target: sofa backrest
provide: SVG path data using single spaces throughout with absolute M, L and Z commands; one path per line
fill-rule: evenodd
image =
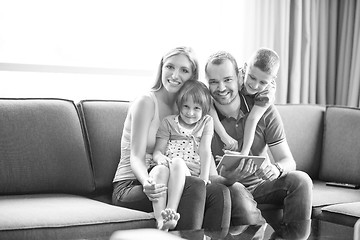
M 317 179 L 320 165 L 321 163 L 322 144 L 325 106 L 302 104 L 286 104 L 282 105 L 276 105 L 283 121 L 288 143 L 297 165 L 297 169 L 307 172 L 312 179 Z
M 112 190 L 112 181 L 114 177 L 120 157 L 120 153 L 121 139 L 123 128 L 129 105 L 129 102 L 125 101 L 95 100 L 83 100 L 78 104 L 88 140 L 95 181 L 96 191 L 100 193 L 108 192 Z
M 320 170 L 320 180 L 360 184 L 360 109 L 347 107 L 335 106 L 328 106 L 326 110 L 325 119 L 324 141 L 322 163 Z
M 81 125 L 77 110 L 75 104 L 71 101 L 60 99 L 0 99 L 0 194 L 18 194 L 41 193 L 89 193 L 94 190 L 94 183 L 89 158 Z

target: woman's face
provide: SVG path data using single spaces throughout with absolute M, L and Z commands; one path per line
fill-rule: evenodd
M 179 54 L 170 57 L 166 59 L 162 67 L 162 83 L 166 90 L 171 93 L 175 93 L 180 89 L 183 84 L 193 76 L 192 65 L 188 58 L 185 55 Z

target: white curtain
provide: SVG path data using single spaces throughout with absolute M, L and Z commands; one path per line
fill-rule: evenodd
M 345 105 L 355 107 L 360 107 L 360 7 L 360 1 L 356 0 L 254 0 L 249 2 L 248 10 L 249 20 L 245 32 L 248 39 L 248 43 L 252 50 L 258 47 L 263 46 L 272 48 L 279 53 L 281 60 L 281 66 L 277 81 L 276 103 L 300 103 Z

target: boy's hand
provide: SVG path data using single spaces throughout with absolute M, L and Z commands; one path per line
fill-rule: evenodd
M 224 150 L 230 150 L 234 151 L 238 150 L 238 141 L 237 141 L 231 137 L 229 136 L 228 136 L 223 139 L 222 140 L 224 144 Z

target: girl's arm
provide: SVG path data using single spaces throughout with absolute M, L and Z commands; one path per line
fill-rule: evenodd
M 146 152 L 148 135 L 149 130 L 152 119 L 154 115 L 155 107 L 153 102 L 149 96 L 143 96 L 136 100 L 135 100 L 130 109 L 131 133 L 131 139 L 130 162 L 133 173 L 142 185 L 147 181 L 149 177 L 145 161 Z M 148 116 L 145 118 L 142 116 Z
M 209 112 L 210 115 L 213 119 L 214 127 L 215 131 L 219 136 L 221 140 L 224 144 L 224 149 L 236 151 L 238 148 L 238 142 L 230 136 L 227 133 L 225 129 L 221 123 L 216 111 L 213 105 L 211 103 L 210 114 Z
M 244 133 L 243 144 L 242 148 L 240 152 L 243 155 L 249 155 L 250 151 L 252 145 L 254 140 L 256 127 L 260 119 L 268 108 L 268 106 L 264 106 L 254 105 L 249 114 L 246 120 L 245 125 Z
M 158 164 L 162 164 L 163 165 L 168 166 L 169 157 L 168 159 L 168 157 L 164 155 L 168 142 L 168 140 L 164 138 L 160 137 L 157 137 L 156 142 L 155 148 L 153 153 L 153 157 L 154 161 Z
M 204 128 L 204 133 L 206 133 L 202 135 L 201 140 L 199 145 L 199 149 L 200 163 L 201 164 L 200 169 L 200 177 L 206 184 L 209 180 L 210 166 L 212 160 L 211 149 L 211 143 L 213 134 L 214 124 L 212 119 L 210 116 L 209 120 Z

